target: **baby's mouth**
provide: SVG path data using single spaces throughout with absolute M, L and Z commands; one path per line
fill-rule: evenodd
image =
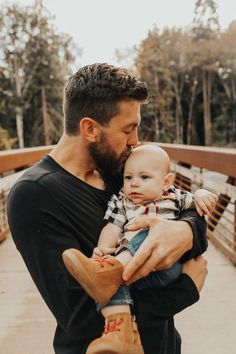
M 141 194 L 136 192 L 133 192 L 129 194 L 129 198 L 137 198 L 141 196 Z

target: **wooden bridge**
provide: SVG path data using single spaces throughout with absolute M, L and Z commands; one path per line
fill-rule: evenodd
M 208 237 L 211 242 L 206 255 L 209 267 L 209 273 L 204 290 L 201 294 L 201 301 L 176 316 L 177 327 L 183 338 L 183 347 L 182 354 L 236 354 L 235 330 L 236 306 L 235 294 L 236 290 L 236 149 L 209 148 L 193 146 L 158 144 L 164 148 L 172 159 L 172 169 L 176 172 L 175 184 L 181 188 L 194 191 L 199 187 L 203 187 L 217 193 L 219 197 L 219 202 L 216 209 L 208 218 Z M 37 148 L 0 152 L 0 238 L 2 242 L 0 248 L 0 353 L 9 354 L 53 354 L 52 339 L 55 326 L 55 321 L 40 297 L 15 247 L 9 234 L 6 215 L 6 207 L 7 195 L 12 185 L 24 171 L 28 167 L 50 151 L 51 147 Z

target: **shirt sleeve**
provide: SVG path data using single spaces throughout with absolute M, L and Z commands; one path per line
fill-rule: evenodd
M 122 229 L 126 222 L 125 208 L 122 202 L 122 198 L 121 197 L 117 197 L 114 193 L 108 203 L 108 207 L 104 217 L 104 221 L 105 219 L 106 221 L 114 224 L 120 228 Z
M 192 193 L 180 189 L 174 188 L 174 192 L 178 201 L 181 210 L 188 209 L 188 208 L 193 209 L 195 208 L 194 198 Z
M 156 321 L 161 318 L 167 318 L 172 317 L 186 308 L 192 305 L 199 300 L 199 293 L 194 283 L 190 277 L 186 274 L 182 273 L 178 280 L 173 283 L 167 287 L 162 289 L 149 288 L 147 289 L 139 290 L 134 287 L 132 289 L 132 296 L 134 300 L 135 311 L 140 326 L 143 327 L 155 325 Z
M 70 233 L 66 227 L 71 222 L 68 219 L 63 225 L 60 220 L 66 219 L 63 211 L 58 208 L 56 204 L 52 205 L 53 201 L 45 190 L 34 182 L 24 181 L 15 185 L 11 191 L 8 200 L 8 216 L 9 224 L 13 239 L 17 248 L 21 254 L 35 284 L 49 308 L 55 317 L 57 322 L 67 334 L 80 339 L 91 337 L 100 325 L 100 330 L 97 335 L 102 331 L 103 323 L 102 316 L 98 314 L 94 301 L 90 298 L 77 282 L 70 276 L 65 267 L 62 260 L 62 254 L 65 249 L 73 247 L 79 249 L 80 245 L 75 237 Z M 96 329 L 92 326 L 96 323 Z
M 185 253 L 181 259 L 182 263 L 190 259 L 195 258 L 200 255 L 204 253 L 207 250 L 208 244 L 206 233 L 207 229 L 207 225 L 204 216 L 199 216 L 199 215 L 196 210 L 197 209 L 186 209 L 182 211 L 178 220 L 184 221 L 188 223 L 190 226 L 192 230 L 193 234 L 193 245 L 192 249 Z

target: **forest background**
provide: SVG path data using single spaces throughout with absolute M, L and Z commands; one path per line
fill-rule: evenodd
M 121 62 L 126 55 L 134 57 L 131 69 L 143 80 L 147 82 L 151 94 L 149 103 L 143 106 L 140 133 L 142 140 L 198 145 L 236 147 L 236 21 L 231 22 L 227 29 L 221 30 L 217 9 L 217 1 L 209 0 L 196 0 L 191 26 L 187 28 L 167 27 L 161 30 L 154 26 L 140 44 L 126 53 L 117 51 L 117 57 Z M 80 55 L 80 49 L 70 35 L 59 33 L 55 27 L 53 17 L 44 6 L 42 0 L 37 0 L 30 6 L 20 6 L 16 4 L 3 4 L 0 8 L 0 150 L 55 144 L 61 136 L 63 125 L 62 98 L 65 83 L 71 73 L 75 58 Z

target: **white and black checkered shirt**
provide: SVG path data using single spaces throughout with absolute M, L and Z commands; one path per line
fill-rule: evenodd
M 113 195 L 108 203 L 108 207 L 104 219 L 108 222 L 110 222 L 118 226 L 121 230 L 121 239 L 118 243 L 124 239 L 129 240 L 137 233 L 137 231 L 133 232 L 127 231 L 127 226 L 136 218 L 146 214 L 151 215 L 160 215 L 160 217 L 171 220 L 176 220 L 179 216 L 180 212 L 185 209 L 195 208 L 195 206 L 192 193 L 178 189 L 173 186 L 158 200 L 147 203 L 141 204 L 135 204 L 124 196 L 123 190 L 120 191 L 118 196 Z

